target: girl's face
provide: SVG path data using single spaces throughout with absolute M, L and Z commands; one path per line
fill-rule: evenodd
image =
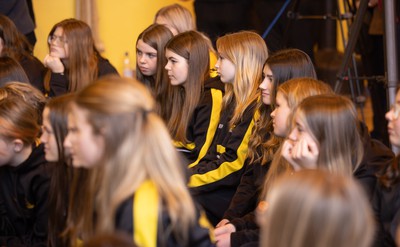
M 146 76 L 152 76 L 156 74 L 157 68 L 157 50 L 152 47 L 146 43 L 141 39 L 137 42 L 136 52 L 137 58 L 137 65 L 142 74 Z
M 15 150 L 15 146 L 14 142 L 2 137 L 0 137 L 0 167 L 5 166 L 5 165 L 14 166 L 16 154 Z
M 40 138 L 41 141 L 44 145 L 45 156 L 46 160 L 50 162 L 54 162 L 58 161 L 59 157 L 59 155 L 57 145 L 57 141 L 52 127 L 50 122 L 49 113 L 50 115 L 50 110 L 46 107 L 43 112 L 43 119 L 42 134 Z
M 262 82 L 259 87 L 261 90 L 263 104 L 270 105 L 271 103 L 271 94 L 273 83 L 273 76 L 272 71 L 271 71 L 269 66 L 267 65 L 265 65 L 263 71 L 263 76 L 264 78 Z
M 393 146 L 400 147 L 400 117 L 399 119 L 400 113 L 400 91 L 398 91 L 396 95 L 395 104 L 392 105 L 390 109 L 386 114 L 385 116 L 388 121 L 388 132 L 390 141 Z
M 80 108 L 73 104 L 71 112 L 68 117 L 68 134 L 64 142 L 64 148 L 68 150 L 72 158 L 72 163 L 74 167 L 83 167 L 90 168 L 98 165 L 100 160 L 101 160 L 103 151 L 105 146 L 103 137 L 101 135 L 95 134 L 92 127 L 87 120 L 87 111 Z
M 174 36 L 178 34 L 179 33 L 177 29 L 173 27 L 167 19 L 161 16 L 157 16 L 156 20 L 155 21 L 156 24 L 164 25 L 165 26 L 171 31 Z
M 310 152 L 312 148 L 317 150 L 312 151 L 319 153 L 318 145 L 311 132 L 306 126 L 302 118 L 299 117 L 299 114 L 296 113 L 294 119 L 295 117 L 295 124 L 292 129 L 288 137 L 288 138 L 293 144 L 292 152 L 302 153 L 302 154 Z M 299 162 L 304 166 L 293 166 L 296 171 L 303 169 L 315 169 L 317 168 L 313 162 Z
M 166 71 L 167 70 L 170 81 L 170 83 L 174 86 L 181 85 L 185 83 L 187 79 L 188 76 L 189 66 L 187 59 L 175 53 L 168 49 L 166 49 L 166 57 L 168 61 L 165 67 Z
M 215 67 L 217 70 L 218 75 L 219 75 L 222 82 L 227 83 L 232 83 L 234 82 L 236 69 L 234 64 L 228 59 L 223 55 L 219 54 L 218 59 L 215 65 Z
M 66 58 L 69 56 L 68 49 L 68 42 L 64 34 L 63 28 L 59 27 L 57 27 L 54 32 L 53 35 L 50 36 L 48 41 L 50 46 L 50 55 L 54 57 L 57 57 L 61 59 Z
M 288 105 L 287 99 L 284 97 L 282 93 L 278 91 L 277 93 L 276 100 L 276 105 L 274 110 L 271 114 L 273 121 L 274 134 L 280 137 L 286 137 L 288 133 L 288 118 L 291 112 L 291 110 Z

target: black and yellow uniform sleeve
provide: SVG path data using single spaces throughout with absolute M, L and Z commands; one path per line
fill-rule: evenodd
M 244 171 L 246 156 L 247 158 L 248 145 L 249 139 L 254 125 L 254 121 L 258 118 L 258 113 L 255 113 L 253 105 L 247 109 L 243 115 L 242 121 L 235 126 L 229 128 L 229 121 L 231 117 L 231 113 L 233 109 L 229 109 L 222 114 L 220 124 L 219 122 L 217 133 L 215 136 L 214 141 L 207 154 L 199 163 L 190 168 L 191 174 L 189 182 L 189 187 L 198 192 L 217 190 L 220 186 L 238 186 L 241 177 Z
M 216 80 L 205 86 L 205 90 L 202 96 L 201 101 L 194 111 L 193 115 L 188 127 L 187 138 L 190 142 L 186 146 L 179 142 L 174 143 L 176 148 L 184 155 L 188 162 L 188 167 L 191 167 L 197 164 L 206 154 L 210 147 L 217 129 L 220 118 L 221 108 L 222 107 L 223 87 L 222 82 Z
M 123 202 L 117 211 L 116 218 L 116 230 L 128 233 L 132 235 L 132 240 L 136 245 L 145 247 L 168 246 L 198 246 L 203 247 L 214 246 L 211 238 L 209 225 L 204 217 L 203 218 L 198 210 L 198 218 L 195 224 L 189 229 L 187 229 L 189 238 L 189 243 L 185 245 L 175 238 L 173 232 L 170 228 L 170 218 L 163 202 L 158 193 L 154 183 L 150 181 L 145 181 L 138 189 L 132 197 Z

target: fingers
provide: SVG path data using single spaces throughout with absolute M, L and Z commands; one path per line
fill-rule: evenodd
M 216 228 L 214 231 L 215 236 L 219 236 L 224 234 L 231 233 L 236 231 L 236 229 L 233 224 L 226 224 L 226 225 Z
M 227 224 L 228 222 L 229 224 L 229 220 L 225 219 L 222 219 L 216 226 L 217 228 Z

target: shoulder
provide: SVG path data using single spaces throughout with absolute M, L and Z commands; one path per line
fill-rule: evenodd
M 108 74 L 118 74 L 118 73 L 115 67 L 110 63 L 108 59 L 101 57 L 103 56 L 98 56 L 98 72 L 99 76 L 102 76 Z

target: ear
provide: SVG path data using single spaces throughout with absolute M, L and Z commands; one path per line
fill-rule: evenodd
M 22 140 L 20 139 L 16 139 L 12 141 L 13 147 L 14 152 L 18 153 L 22 151 L 24 147 L 24 144 Z

